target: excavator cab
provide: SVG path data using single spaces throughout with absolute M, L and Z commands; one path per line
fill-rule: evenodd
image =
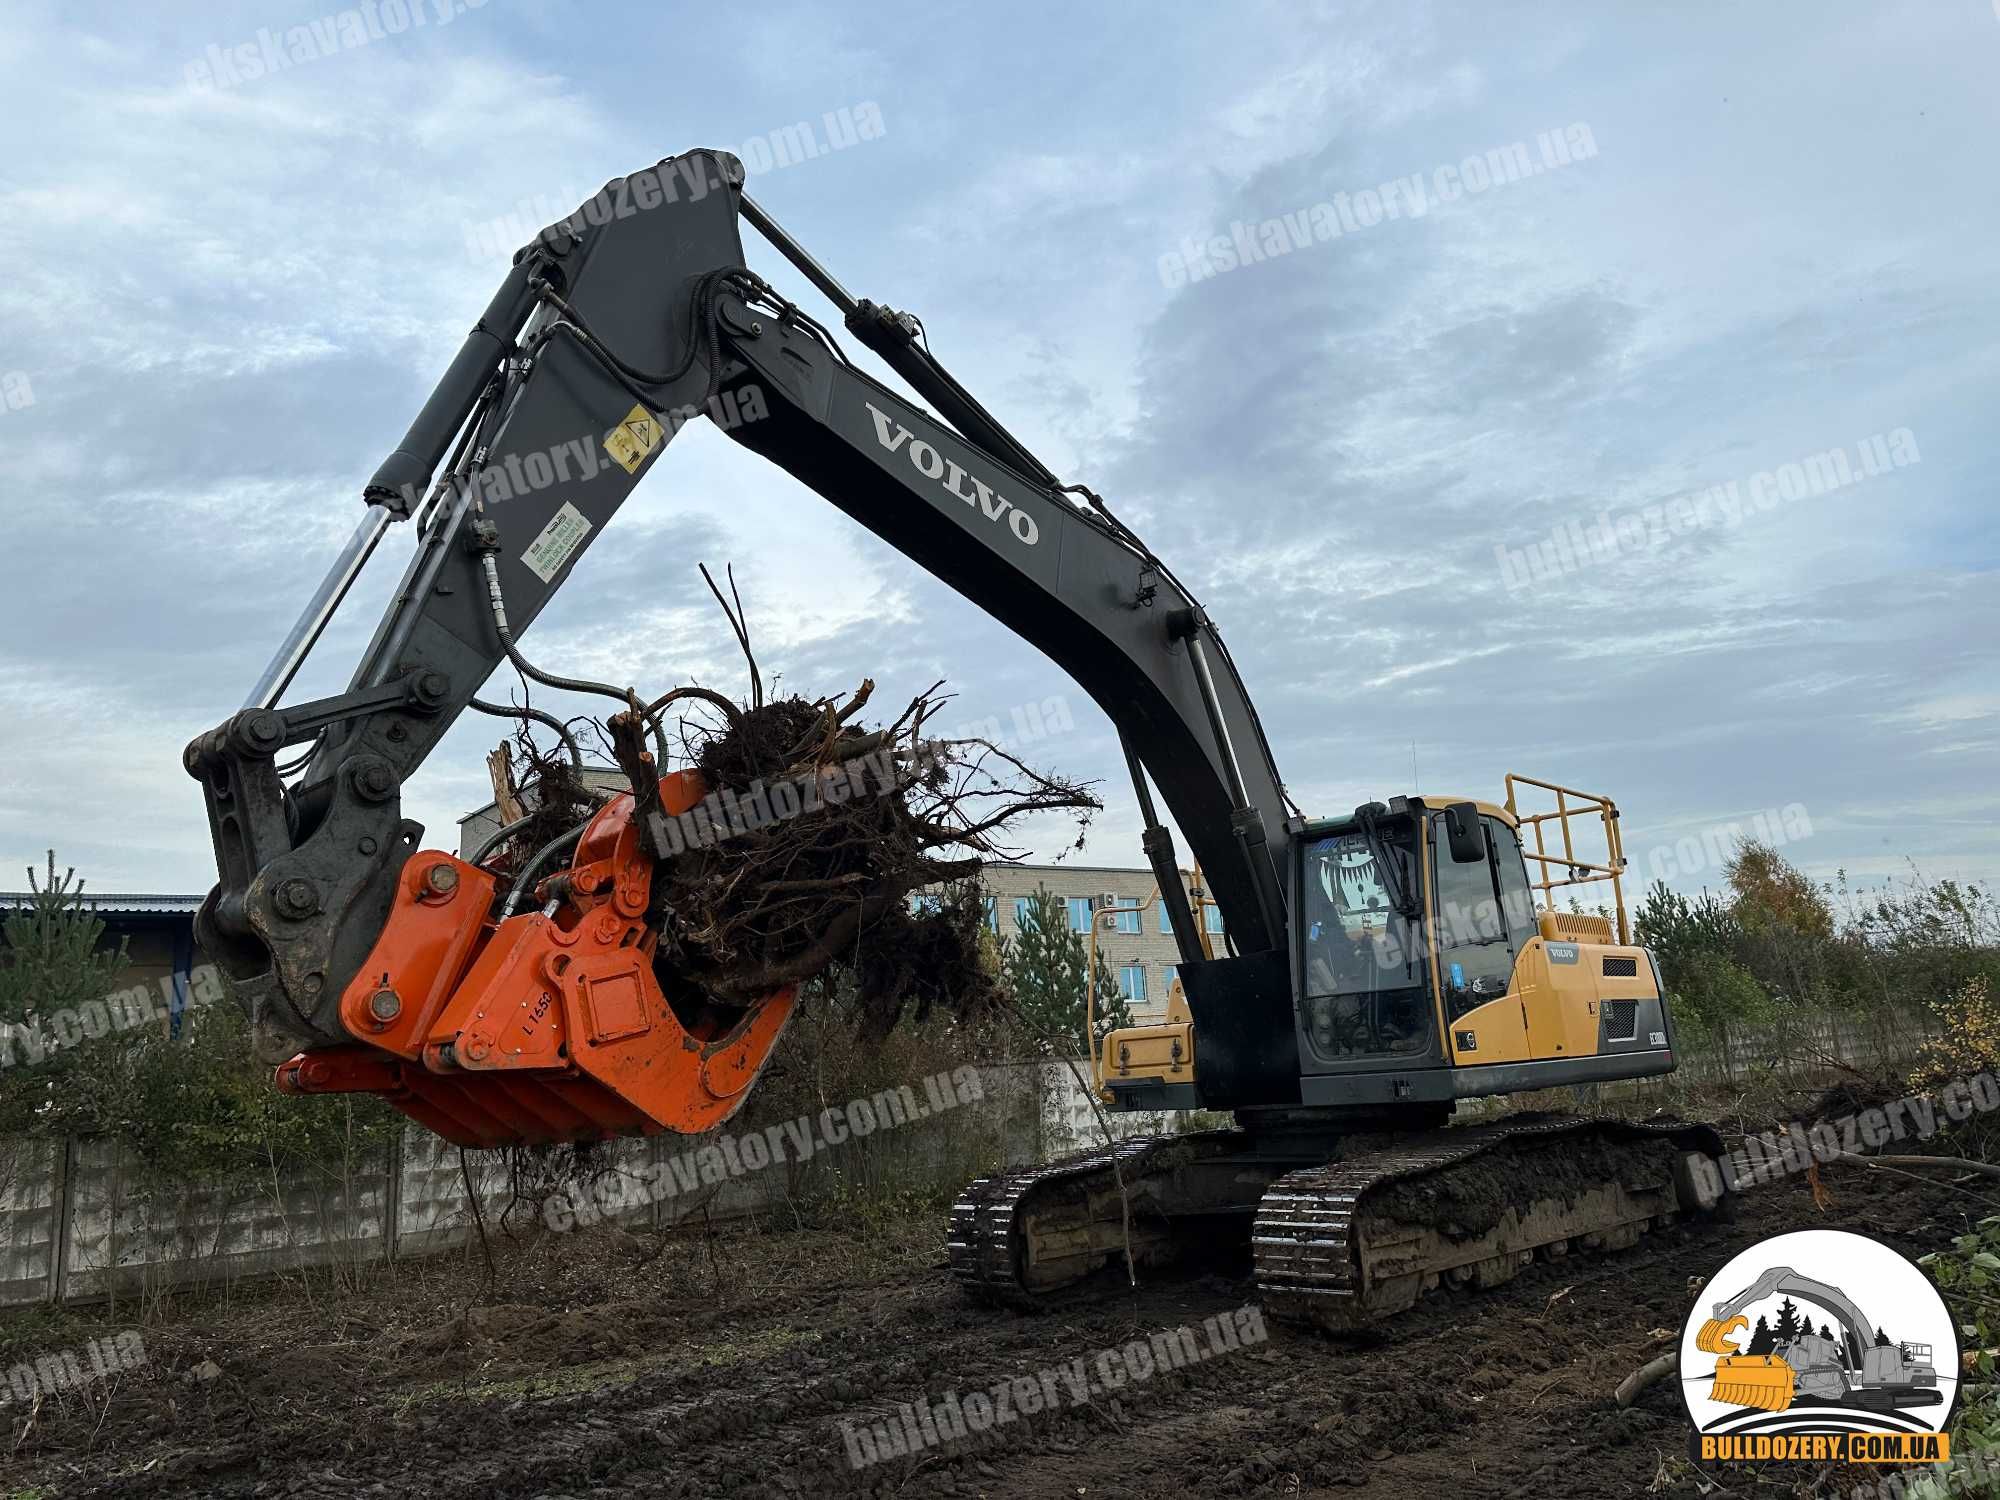
M 1106 1101 L 1131 1109 L 1295 1103 L 1311 1106 L 1435 1106 L 1466 1097 L 1650 1075 L 1673 1069 L 1672 1035 L 1656 963 L 1648 950 L 1631 942 L 1622 889 L 1624 861 L 1615 805 L 1609 798 L 1530 777 L 1508 775 L 1505 802 L 1410 796 L 1362 806 L 1346 818 L 1303 821 L 1296 829 L 1291 974 L 1294 1022 L 1296 1098 L 1245 1099 L 1203 1090 L 1201 1006 L 1176 996 L 1163 1023 L 1115 1030 L 1098 1050 L 1098 1085 Z M 1558 893 L 1594 885 L 1610 898 L 1598 911 L 1562 910 Z
M 1232 1110 L 1236 1129 L 1131 1138 L 1069 1160 L 975 1181 L 954 1205 L 948 1240 L 954 1274 L 975 1296 L 1031 1300 L 1117 1265 L 1162 1264 L 1247 1247 L 1263 1306 L 1277 1317 L 1344 1331 L 1399 1313 L 1439 1286 L 1495 1287 L 1538 1258 L 1614 1251 L 1665 1225 L 1721 1210 L 1720 1195 L 1696 1165 L 1721 1153 L 1720 1136 L 1708 1125 L 1540 1112 L 1447 1125 L 1458 1100 L 1664 1073 L 1674 1068 L 1673 1036 L 1653 956 L 1632 942 L 1619 879 L 1626 865 L 1610 798 L 1511 774 L 1503 802 L 1413 795 L 1287 826 L 1287 940 L 1278 950 L 1210 951 L 1182 964 L 1161 1021 L 1111 1031 L 1095 1057 L 1100 1097 L 1115 1110 Z M 1791 1370 L 1755 1371 L 1739 1359 L 1727 1379 L 1767 1400 L 1789 1399 Z M 1206 896 L 1199 872 L 1184 885 L 1194 907 Z

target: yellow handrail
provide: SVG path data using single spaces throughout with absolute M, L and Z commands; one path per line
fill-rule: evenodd
M 1619 942 L 1631 942 L 1621 876 L 1626 867 L 1616 805 L 1607 797 L 1512 772 L 1506 775 L 1506 807 L 1519 826 L 1533 828 L 1535 849 L 1522 851 L 1527 859 L 1537 862 L 1540 878 L 1530 882 L 1541 893 L 1545 909 L 1554 911 L 1553 890 L 1607 881 L 1612 885 Z M 1570 819 L 1594 814 L 1601 820 L 1606 852 L 1604 864 L 1578 857 Z M 1523 814 L 1516 788 L 1533 788 L 1555 795 L 1555 810 Z M 1544 825 L 1555 823 L 1561 831 L 1561 854 L 1549 852 Z M 1557 878 L 1558 870 L 1569 878 Z

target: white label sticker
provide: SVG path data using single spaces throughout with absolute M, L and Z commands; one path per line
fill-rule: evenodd
M 565 502 L 522 556 L 525 566 L 545 583 L 552 582 L 556 573 L 568 560 L 591 530 L 591 523 L 573 504 Z

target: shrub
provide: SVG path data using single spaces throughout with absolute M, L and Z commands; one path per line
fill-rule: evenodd
M 1897 887 L 1867 903 L 1856 903 L 1848 926 L 1861 955 L 1855 985 L 1880 993 L 1897 993 L 1930 1005 L 1963 991 L 1972 980 L 1983 979 L 1990 988 L 2000 989 L 2000 903 L 1989 888 L 1951 880 L 1927 881 L 1914 869 Z
M 1967 1354 L 1961 1377 L 1960 1401 L 1951 1427 L 1953 1459 L 1975 1453 L 1990 1463 L 2000 1456 L 2000 1362 L 1996 1362 L 1996 1348 L 2000 1348 L 2000 1319 L 1993 1293 L 2000 1281 L 2000 1216 L 1983 1218 L 1970 1232 L 1955 1237 L 1949 1248 L 1921 1257 L 1917 1263 L 1929 1272 L 1947 1303 Z M 1969 1491 L 1924 1477 L 1909 1489 L 1910 1500 L 1942 1500 L 1946 1494 L 1994 1494 L 1992 1486 Z
M 1734 909 L 1706 891 L 1696 898 L 1685 897 L 1656 881 L 1635 916 L 1635 939 L 1656 951 L 1669 1001 L 1679 1022 L 1707 1032 L 1725 1023 L 1768 1019 L 1776 1008 L 1768 991 L 1736 957 L 1746 945 L 1746 934 Z
M 1927 881 L 1915 872 L 1893 890 L 1865 898 L 1849 889 L 1845 874 L 1822 889 L 1766 845 L 1744 843 L 1727 865 L 1731 883 L 1726 894 L 1681 895 L 1656 881 L 1635 915 L 1636 937 L 1658 954 L 1666 987 L 1680 1018 L 1704 1030 L 1720 1023 L 1766 1021 L 1792 1009 L 1933 1009 L 1948 1026 L 1956 1026 L 1976 980 L 2000 989 L 2000 905 L 1984 887 L 1949 880 Z
M 1926 1043 L 1911 1081 L 1921 1089 L 1955 1076 L 1964 1076 L 2000 1067 L 2000 997 L 1996 997 L 1984 975 L 1972 977 L 1956 991 L 1928 1006 L 1940 1026 L 1940 1033 Z
M 126 957 L 123 947 L 103 947 L 104 924 L 82 905 L 82 884 L 72 870 L 57 878 L 51 854 L 48 881 L 36 884 L 33 905 L 0 925 L 8 947 L 0 966 L 0 1021 L 37 1027 L 44 1046 L 39 1058 L 21 1056 L 0 1072 L 0 1134 L 42 1136 L 85 1135 L 114 1138 L 127 1146 L 142 1173 L 161 1181 L 218 1181 L 304 1166 L 350 1167 L 361 1153 L 385 1150 L 400 1117 L 371 1096 L 324 1096 L 297 1100 L 274 1093 L 269 1068 L 254 1059 L 247 1023 L 236 1007 L 225 1002 L 181 1012 L 178 1037 L 153 1024 L 65 1042 L 54 1039 L 48 1017 L 101 1001 L 115 990 Z

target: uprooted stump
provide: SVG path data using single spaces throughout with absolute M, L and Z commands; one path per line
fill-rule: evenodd
M 560 747 L 545 751 L 538 745 L 524 724 L 512 743 L 521 760 L 520 784 L 529 791 L 530 806 L 524 822 L 501 847 L 498 870 L 510 878 L 529 857 L 572 831 L 589 814 L 598 801 L 576 767 Z
M 1009 828 L 1030 814 L 1061 810 L 1085 824 L 1100 805 L 1086 785 L 1037 771 L 988 740 L 931 738 L 925 726 L 942 705 L 936 686 L 913 699 L 893 722 L 870 729 L 856 722 L 874 690 L 868 681 L 846 700 L 792 697 L 744 705 L 705 688 L 683 688 L 607 720 L 605 734 L 631 785 L 648 852 L 654 857 L 653 914 L 661 930 L 654 969 L 675 1004 L 746 1006 L 774 990 L 823 976 L 851 978 L 871 1031 L 885 1034 L 906 1012 L 921 1020 L 937 1006 L 970 1020 L 998 1009 L 1001 995 L 990 961 L 982 959 L 983 894 L 973 878 L 987 859 L 1013 857 L 1003 843 Z M 660 803 L 656 746 L 664 715 L 677 705 L 695 712 L 678 723 L 683 751 L 708 791 L 700 805 L 673 816 Z M 534 763 L 566 793 L 567 767 L 552 755 Z

